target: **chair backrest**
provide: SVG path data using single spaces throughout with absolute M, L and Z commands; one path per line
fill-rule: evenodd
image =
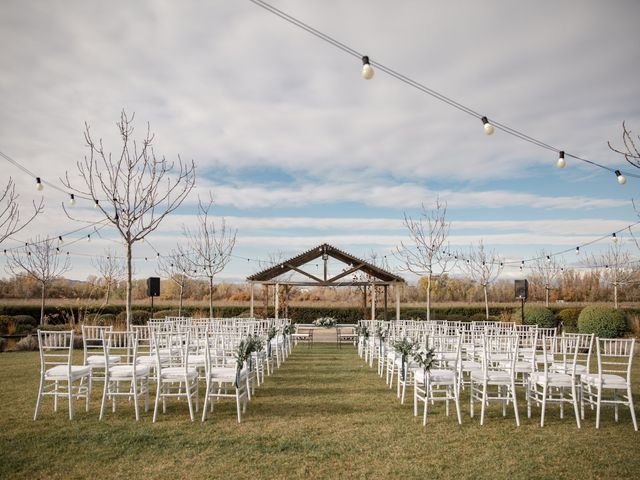
M 489 372 L 494 371 L 502 371 L 506 369 L 512 372 L 515 372 L 515 364 L 518 354 L 518 345 L 519 341 L 518 336 L 514 334 L 510 335 L 493 335 L 485 334 L 483 337 L 483 345 L 481 354 L 482 362 L 482 370 L 485 375 Z
M 624 376 L 629 384 L 631 381 L 631 370 L 634 351 L 635 338 L 625 339 L 616 339 L 596 338 L 596 346 L 598 370 L 598 375 L 609 374 Z
M 118 365 L 137 365 L 138 333 L 135 331 L 120 331 L 114 332 L 106 330 L 103 334 L 103 348 L 105 359 L 105 364 L 107 371 L 110 366 L 110 361 L 112 358 L 119 357 Z
M 82 325 L 83 351 L 84 364 L 86 365 L 88 357 L 92 355 L 103 355 L 103 333 L 110 332 L 113 330 L 113 326 L 106 326 Z
M 556 339 L 555 345 L 547 341 L 542 343 L 543 348 L 544 372 L 548 372 L 549 366 L 553 365 L 554 371 L 575 376 L 576 374 L 577 357 L 581 340 L 577 337 L 563 335 Z M 547 349 L 549 345 L 553 345 L 556 351 Z
M 170 359 L 169 365 L 173 367 L 183 367 L 187 370 L 189 363 L 190 331 L 183 332 L 161 331 L 152 330 L 152 350 L 156 356 L 156 367 L 159 371 L 167 365 L 164 360 L 168 356 Z
M 41 369 L 43 373 L 47 368 L 60 365 L 68 365 L 70 375 L 71 370 L 73 346 L 73 330 L 65 331 L 55 331 L 37 330 L 38 338 Z
M 576 356 L 576 364 L 585 367 L 584 373 L 590 373 L 591 357 L 593 350 L 595 335 L 593 334 L 569 333 L 562 332 L 564 333 L 562 335 L 568 338 L 575 338 L 577 351 Z
M 428 345 L 433 348 L 436 361 L 441 365 L 439 366 L 453 369 L 457 371 L 461 362 L 461 352 L 462 336 L 461 332 L 456 334 L 449 334 L 435 335 L 429 338 Z
M 151 352 L 151 336 L 150 329 L 148 325 L 131 325 L 131 331 L 137 333 L 137 352 L 139 355 L 142 354 L 149 355 Z

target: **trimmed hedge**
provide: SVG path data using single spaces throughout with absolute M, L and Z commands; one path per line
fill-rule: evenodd
M 156 319 L 162 319 L 166 317 L 175 317 L 179 316 L 178 314 L 178 310 L 170 310 L 166 309 L 168 310 L 159 310 L 155 312 L 154 311 L 153 318 Z
M 625 312 L 608 307 L 593 306 L 584 308 L 580 314 L 578 320 L 578 331 L 581 333 L 594 333 L 597 337 L 608 338 L 617 338 L 623 336 L 627 331 L 627 325 Z
M 132 310 L 131 315 L 131 325 L 146 325 L 150 318 L 150 312 L 142 310 Z M 119 323 L 126 323 L 126 311 L 124 311 L 119 313 L 116 317 L 116 321 Z
M 557 319 L 549 308 L 534 306 L 525 306 L 524 311 L 524 325 L 536 325 L 542 328 L 552 328 L 557 326 Z M 520 316 L 522 312 L 515 310 L 514 315 Z
M 558 324 L 562 324 L 563 331 L 570 333 L 574 333 L 578 331 L 577 323 L 582 308 L 568 308 L 562 310 L 556 314 L 558 320 Z

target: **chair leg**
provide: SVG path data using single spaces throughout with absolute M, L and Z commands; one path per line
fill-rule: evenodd
M 73 418 L 73 393 L 72 395 L 73 389 L 73 385 L 72 380 L 70 377 L 68 380 L 68 396 L 69 408 L 68 406 L 69 412 L 69 419 L 72 420 Z
M 460 405 L 459 390 L 458 388 L 455 384 L 453 387 L 454 394 L 454 398 L 458 422 L 461 426 L 462 423 L 461 418 L 461 410 Z
M 44 377 L 42 374 L 41 376 L 38 393 L 34 416 L 34 421 L 37 420 L 38 415 L 39 415 L 42 397 L 42 395 L 44 384 Z
M 86 397 L 85 401 L 86 403 L 86 412 L 90 411 L 89 410 L 90 404 L 90 400 L 92 388 L 92 377 L 91 372 L 88 376 L 88 384 L 86 392 Z
M 102 396 L 100 412 L 99 416 L 99 420 L 102 420 L 107 396 L 107 391 L 109 383 L 109 379 L 105 377 L 104 382 L 103 394 Z
M 482 426 L 484 422 L 485 411 L 487 400 L 487 390 L 488 386 L 486 382 L 483 385 L 482 401 L 481 410 L 481 414 L 480 425 Z
M 132 380 L 132 387 L 133 391 L 135 415 L 136 421 L 139 421 L 139 415 L 138 394 L 138 389 L 137 382 L 138 380 L 135 374 L 135 365 L 134 368 L 134 374 Z
M 627 391 L 628 406 L 629 406 L 631 416 L 633 425 L 635 431 L 638 431 L 638 427 L 632 396 L 631 385 L 629 385 Z
M 578 402 L 577 391 L 575 383 L 573 383 L 572 386 L 572 397 L 574 408 L 575 417 L 576 417 L 577 428 L 581 428 L 579 411 Z
M 192 402 L 191 397 L 191 388 L 192 388 L 187 377 L 185 377 L 185 387 L 187 399 L 188 406 L 189 410 L 190 418 L 193 423 L 194 420 L 194 415 Z
M 513 402 L 514 414 L 515 414 L 516 424 L 519 428 L 520 424 L 520 421 L 518 408 L 517 404 L 516 395 L 515 381 L 512 377 L 511 388 L 511 398 Z
M 158 375 L 158 383 L 156 389 L 156 396 L 154 408 L 153 418 L 152 422 L 156 423 L 157 414 L 159 405 L 162 386 L 162 384 L 160 380 L 160 375 Z
M 236 387 L 236 391 L 235 389 L 236 395 L 237 417 L 238 423 L 241 423 L 241 413 L 240 396 L 238 387 Z
M 602 389 L 601 386 L 598 386 L 597 398 L 596 411 L 596 429 L 599 429 L 600 420 L 601 404 Z
M 54 399 L 54 412 L 57 412 L 58 410 L 58 398 L 59 386 L 59 382 L 56 380 L 54 383 L 54 392 L 55 390 Z
M 547 393 L 547 383 L 545 382 L 543 386 L 543 394 L 541 410 L 541 417 L 540 426 L 543 427 L 544 425 L 544 420 L 546 407 Z

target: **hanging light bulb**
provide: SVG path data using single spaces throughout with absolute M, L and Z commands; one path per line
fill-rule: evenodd
M 549 255 L 547 255 L 546 258 L 547 262 L 551 262 L 551 259 Z
M 576 255 L 580 255 L 580 247 L 578 247 L 580 246 L 576 247 Z
M 96 199 L 95 200 L 94 208 L 97 209 L 99 208 L 99 201 L 100 200 Z
M 615 232 L 612 235 L 612 239 L 614 243 L 617 243 L 618 239 Z
M 559 153 L 559 157 L 556 164 L 557 168 L 561 169 L 565 168 L 566 164 L 565 157 L 565 153 L 564 151 L 560 151 Z
M 490 123 L 489 122 L 486 116 L 482 116 L 481 120 L 484 126 L 484 131 L 486 135 L 492 135 L 494 132 L 494 126 Z
M 375 72 L 372 66 L 370 65 L 368 56 L 363 56 L 362 59 L 363 66 L 362 69 L 362 78 L 369 80 L 374 76 Z
M 87 241 L 90 242 L 91 240 L 91 236 L 89 233 L 87 236 Z
M 75 205 L 75 203 L 76 203 L 74 194 L 72 194 L 74 193 L 70 194 L 70 205 Z
M 619 171 L 621 170 L 615 170 L 615 172 L 614 172 L 617 177 L 617 179 L 618 183 L 622 185 L 626 183 L 626 177 Z
M 59 242 L 62 244 L 63 243 L 63 239 L 61 235 L 59 237 L 58 235 Z
M 36 188 L 38 191 L 42 191 L 44 187 L 43 182 L 42 184 L 41 179 L 40 177 L 36 177 Z

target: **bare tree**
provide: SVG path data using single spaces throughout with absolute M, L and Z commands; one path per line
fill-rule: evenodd
M 102 140 L 95 142 L 92 137 L 89 126 L 85 124 L 85 140 L 90 152 L 83 160 L 76 162 L 82 187 L 77 188 L 72 185 L 68 172 L 62 181 L 64 185 L 80 197 L 89 197 L 105 219 L 115 227 L 124 241 L 126 252 L 126 298 L 127 328 L 130 328 L 132 293 L 132 247 L 156 229 L 167 215 L 177 209 L 195 185 L 195 163 L 183 163 L 178 155 L 177 170 L 174 163 L 168 163 L 164 157 L 157 158 L 152 146 L 153 138 L 148 123 L 145 135 L 140 145 L 132 138 L 134 116 L 128 117 L 124 110 L 117 125 L 122 141 L 122 147 L 116 158 L 104 152 Z M 69 218 L 73 218 L 66 209 Z
M 427 277 L 427 320 L 430 320 L 430 311 L 431 293 L 434 276 L 438 276 L 448 272 L 455 262 L 454 258 L 443 249 L 449 236 L 450 224 L 446 219 L 447 209 L 446 203 L 436 199 L 434 209 L 427 209 L 423 203 L 419 218 L 415 219 L 405 213 L 403 223 L 409 234 L 409 239 L 408 243 L 402 242 L 393 253 L 401 263 L 401 269 L 418 275 Z
M 165 256 L 161 256 L 158 261 L 158 270 L 160 274 L 165 276 L 175 283 L 179 290 L 179 295 L 178 316 L 181 316 L 183 302 L 184 290 L 188 277 L 188 273 L 190 266 L 190 262 L 186 254 L 178 245 L 177 249 L 171 250 L 169 254 Z
M 503 269 L 503 263 L 498 255 L 494 250 L 486 251 L 482 240 L 480 240 L 476 248 L 472 243 L 464 262 L 461 263 L 463 270 L 471 277 L 473 281 L 481 285 L 483 289 L 485 306 L 486 318 L 489 319 L 488 286 L 492 283 L 497 280 Z
M 44 312 L 47 286 L 57 277 L 68 271 L 70 267 L 69 257 L 61 252 L 56 246 L 56 240 L 38 237 L 29 241 L 24 248 L 24 253 L 16 253 L 16 251 L 12 251 L 7 264 L 9 271 L 14 275 L 25 273 L 39 283 L 41 288 L 41 306 L 40 325 L 44 325 Z
M 183 225 L 183 232 L 188 241 L 188 246 L 190 254 L 187 258 L 190 260 L 191 266 L 190 270 L 195 271 L 193 275 L 208 279 L 209 286 L 209 303 L 210 317 L 213 317 L 213 278 L 224 269 L 231 259 L 231 255 L 236 241 L 236 231 L 232 231 L 227 228 L 224 218 L 220 221 L 220 228 L 216 227 L 214 219 L 210 217 L 210 212 L 213 205 L 213 198 L 210 193 L 209 200 L 205 205 L 199 198 L 198 205 L 197 230 L 193 231 Z
M 608 142 L 608 145 L 611 150 L 623 156 L 628 163 L 637 168 L 640 168 L 640 150 L 636 144 L 631 131 L 627 127 L 625 122 L 623 120 L 622 127 L 623 132 L 622 134 L 622 138 L 624 149 L 618 149 L 612 146 L 611 142 Z M 640 142 L 640 135 L 636 137 Z
M 124 263 L 112 249 L 106 249 L 103 256 L 92 258 L 91 263 L 99 272 L 106 285 L 105 305 L 109 304 L 110 295 L 112 286 L 125 277 L 126 271 Z
M 0 195 L 0 245 L 9 237 L 14 234 L 19 232 L 24 228 L 39 214 L 43 211 L 43 198 L 38 205 L 33 201 L 33 213 L 23 222 L 20 221 L 20 208 L 18 204 L 19 195 L 15 191 L 15 184 L 10 176 L 4 189 Z
M 545 306 L 549 307 L 549 293 L 557 277 L 563 270 L 563 265 L 551 253 L 541 250 L 538 255 L 538 256 L 534 261 L 532 268 L 533 272 L 538 276 L 545 290 Z
M 629 251 L 623 249 L 621 245 L 622 241 L 617 239 L 609 247 L 607 251 L 599 255 L 591 255 L 588 259 L 588 265 L 592 270 L 599 271 L 602 275 L 604 282 L 613 286 L 614 302 L 614 308 L 618 309 L 618 299 L 619 287 L 634 283 L 639 280 L 638 270 L 632 266 L 632 259 Z

